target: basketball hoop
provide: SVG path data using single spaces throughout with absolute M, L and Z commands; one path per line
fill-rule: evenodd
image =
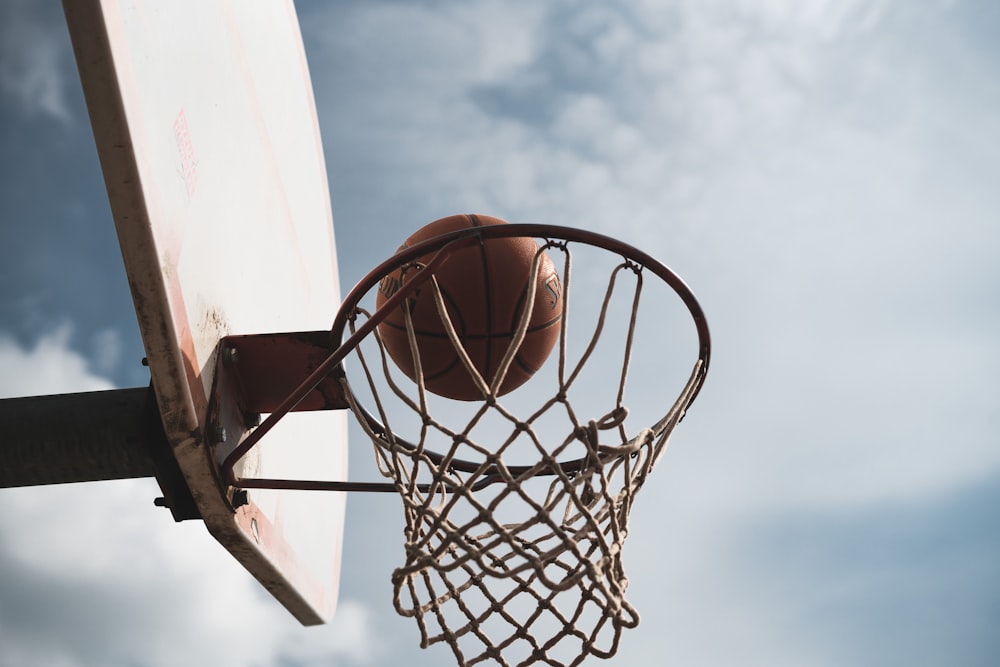
M 395 609 L 418 622 L 422 647 L 445 642 L 463 666 L 491 660 L 502 665 L 577 665 L 588 656 L 607 658 L 617 653 L 621 630 L 637 626 L 638 614 L 624 597 L 628 582 L 621 561 L 633 499 L 664 452 L 669 436 L 701 389 L 708 368 L 711 343 L 705 317 L 693 294 L 674 272 L 644 252 L 607 236 L 565 227 L 511 224 L 464 229 L 439 236 L 403 250 L 368 274 L 346 298 L 330 333 L 335 348 L 222 463 L 222 473 L 233 487 L 396 491 L 402 499 L 406 524 L 405 562 L 392 574 Z M 526 290 L 527 305 L 492 381 L 485 379 L 470 360 L 433 273 L 457 250 L 500 237 L 533 237 L 538 243 L 530 285 L 545 252 L 561 267 L 562 313 L 558 343 L 543 377 L 533 377 L 523 388 L 503 397 L 497 392 L 527 332 L 533 290 Z M 322 388 L 326 407 L 351 409 L 371 441 L 383 483 L 248 479 L 235 474 L 235 465 L 285 413 L 295 409 Z M 483 399 L 458 405 L 426 390 L 413 323 L 404 317 L 415 368 L 413 378 L 401 375 L 388 355 L 378 325 L 419 289 L 431 290 L 450 342 Z M 662 318 L 666 307 L 658 302 L 642 309 L 651 293 L 679 300 L 676 309 L 693 319 L 693 364 L 677 396 L 636 426 L 636 415 L 662 400 L 645 394 L 627 402 L 627 381 L 638 341 L 640 316 Z M 418 273 L 378 309 L 366 306 L 382 278 L 407 265 Z M 598 262 L 586 259 L 580 287 L 573 252 L 598 252 L 609 266 L 599 289 L 592 272 Z M 674 342 L 654 324 L 655 349 L 668 349 Z M 606 403 L 594 404 L 591 387 L 605 390 Z M 642 366 L 656 366 L 658 360 L 642 356 Z M 652 370 L 663 385 L 665 371 Z

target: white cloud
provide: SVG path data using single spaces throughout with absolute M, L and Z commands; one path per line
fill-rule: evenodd
M 200 521 L 174 523 L 167 512 L 151 505 L 159 490 L 151 479 L 0 491 L 3 520 L 0 524 L 0 565 L 7 604 L 19 603 L 21 609 L 0 614 L 0 659 L 20 656 L 21 664 L 143 664 L 158 667 L 186 664 L 269 665 L 283 658 L 302 665 L 335 664 L 340 657 L 362 663 L 379 654 L 365 605 L 344 599 L 332 624 L 310 628 L 300 627 L 210 536 Z M 36 626 L 26 630 L 9 618 L 14 612 Z M 52 632 L 50 640 L 38 643 L 38 637 Z
M 684 429 L 697 428 L 718 446 L 694 462 L 694 475 L 726 478 L 722 504 L 735 495 L 768 511 L 791 502 L 831 506 L 877 503 L 894 498 L 918 498 L 970 482 L 999 463 L 989 424 L 996 394 L 997 359 L 988 326 L 997 320 L 980 306 L 957 307 L 969 284 L 995 284 L 998 270 L 982 249 L 1000 242 L 991 221 L 999 200 L 980 179 L 996 167 L 1000 127 L 991 115 L 998 88 L 983 77 L 990 71 L 941 26 L 941 9 L 902 3 L 861 1 L 842 3 L 649 3 L 626 20 L 605 7 L 564 16 L 554 12 L 525 30 L 538 36 L 529 62 L 479 82 L 508 105 L 466 104 L 456 98 L 472 81 L 446 68 L 435 71 L 409 99 L 421 122 L 391 126 L 394 167 L 432 193 L 447 193 L 455 210 L 474 207 L 517 219 L 583 226 L 622 237 L 677 266 L 704 302 L 718 347 L 707 389 Z M 980 419 L 967 414 L 969 403 L 979 406 Z M 477 59 L 475 47 L 460 69 Z M 723 449 L 731 465 L 717 465 Z M 954 433 L 946 455 L 940 447 Z
M 103 390 L 113 388 L 110 380 L 93 373 L 87 360 L 68 346 L 72 331 L 70 326 L 64 326 L 39 338 L 33 347 L 25 348 L 6 334 L 0 333 L 0 369 L 4 370 L 0 378 L 0 397 L 10 397 Z
M 384 654 L 384 645 L 375 635 L 372 623 L 372 611 L 366 606 L 354 600 L 344 600 L 339 603 L 335 618 L 328 628 L 320 631 L 312 630 L 290 633 L 273 652 L 274 656 L 290 660 L 302 667 L 318 667 L 330 665 L 331 657 L 346 657 L 352 662 L 367 664 Z
M 57 26 L 48 24 L 25 11 L 18 11 L 20 3 L 15 3 L 16 8 L 7 7 L 0 15 L 0 93 L 13 99 L 27 115 L 43 114 L 63 122 L 69 122 L 70 116 L 65 97 L 66 73 L 63 69 L 65 49 L 68 43 L 57 30 Z
M 980 177 L 996 168 L 1000 126 L 992 116 L 998 88 L 954 33 L 941 30 L 941 8 L 861 0 L 842 3 L 648 3 L 627 16 L 597 4 L 534 16 L 517 33 L 529 60 L 510 58 L 504 68 L 481 68 L 484 21 L 470 20 L 467 33 L 449 40 L 454 14 L 405 13 L 411 34 L 438 36 L 356 62 L 360 72 L 383 62 L 398 62 L 377 94 L 406 99 L 405 109 L 387 102 L 365 128 L 387 150 L 381 160 L 413 202 L 432 198 L 440 213 L 471 208 L 516 219 L 582 226 L 619 236 L 678 266 L 707 308 L 718 348 L 708 387 L 695 412 L 720 416 L 709 436 L 733 449 L 735 465 L 718 471 L 756 502 L 867 503 L 890 497 L 926 494 L 967 481 L 998 461 L 986 421 L 974 420 L 945 457 L 938 447 L 945 431 L 930 415 L 961 414 L 971 395 L 995 396 L 997 369 L 988 336 L 972 332 L 996 320 L 974 304 L 952 306 L 969 284 L 994 284 L 998 272 L 984 250 L 998 241 L 992 214 L 999 202 Z M 759 461 L 780 462 L 785 474 L 770 484 L 773 471 L 759 470 Z M 400 58 L 434 63 L 412 77 Z M 364 22 L 354 40 L 373 41 L 377 32 Z M 927 314 L 925 296 L 947 312 Z M 949 270 L 930 268 L 947 251 Z M 960 355 L 952 348 L 959 330 L 965 343 Z M 927 331 L 950 321 L 949 334 Z M 964 388 L 936 396 L 943 386 Z
M 94 334 L 91 341 L 92 355 L 95 368 L 101 373 L 112 373 L 120 360 L 122 344 L 119 333 L 113 329 L 105 329 Z

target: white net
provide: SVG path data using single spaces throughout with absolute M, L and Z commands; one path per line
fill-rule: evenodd
M 399 376 L 376 329 L 373 346 L 356 348 L 354 361 L 369 386 L 345 388 L 351 407 L 372 440 L 381 473 L 393 481 L 403 502 L 405 517 L 405 561 L 392 575 L 396 611 L 417 621 L 423 646 L 447 643 L 462 666 L 490 662 L 502 665 L 578 665 L 589 656 L 608 658 L 617 651 L 622 630 L 638 625 L 638 614 L 625 598 L 628 582 L 621 558 L 633 499 L 665 449 L 669 435 L 700 388 L 708 359 L 700 357 L 675 402 L 638 428 L 630 428 L 625 388 L 634 348 L 644 269 L 638 263 L 618 257 L 605 279 L 604 297 L 594 299 L 592 324 L 573 340 L 569 334 L 572 267 L 569 244 L 549 240 L 542 250 L 562 254 L 563 314 L 553 378 L 534 392 L 530 401 L 496 395 L 525 333 L 533 295 L 526 289 L 527 305 L 497 375 L 489 383 L 475 370 L 448 315 L 440 287 L 431 279 L 436 303 L 452 344 L 483 396 L 482 401 L 457 406 L 441 403 L 426 391 L 420 369 L 419 348 L 411 323 L 407 333 L 417 369 L 415 382 Z M 610 399 L 595 411 L 579 385 L 597 380 Z M 369 316 L 359 308 L 352 328 Z M 599 349 L 608 340 L 616 357 Z M 585 381 L 588 366 L 599 369 Z M 370 401 L 370 408 L 361 405 L 361 393 Z M 540 263 L 536 257 L 531 284 Z

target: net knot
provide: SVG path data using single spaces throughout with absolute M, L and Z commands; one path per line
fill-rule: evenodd
M 608 430 L 619 426 L 624 423 L 628 415 L 628 409 L 624 406 L 619 406 L 610 412 L 596 421 L 596 427 L 600 430 Z
M 591 452 L 595 452 L 607 449 L 600 445 L 598 434 L 599 432 L 613 429 L 622 425 L 627 417 L 628 413 L 628 409 L 623 406 L 620 406 L 598 419 L 588 421 L 586 425 L 577 427 L 574 432 L 576 438 L 586 444 Z

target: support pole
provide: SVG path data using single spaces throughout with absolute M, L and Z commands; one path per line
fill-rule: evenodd
M 139 388 L 5 399 L 0 402 L 0 487 L 27 486 L 156 476 L 156 464 L 148 438 L 145 407 L 149 389 Z
M 153 451 L 166 443 L 155 442 L 157 429 L 150 428 L 147 402 L 151 397 L 148 387 L 118 390 L 5 399 L 0 401 L 0 488 L 157 476 L 157 463 Z
M 151 388 L 139 388 L 4 399 L 0 400 L 0 488 L 149 477 L 155 477 L 164 496 L 155 500 L 155 504 L 169 508 L 176 521 L 202 518 L 164 434 L 155 395 Z

